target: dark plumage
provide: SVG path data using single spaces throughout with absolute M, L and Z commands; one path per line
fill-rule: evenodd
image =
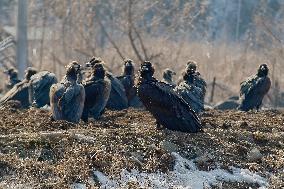
M 136 107 L 140 107 L 143 106 L 139 99 L 137 95 L 137 90 L 135 85 L 134 84 L 135 79 L 134 70 L 134 66 L 132 60 L 129 59 L 124 62 L 123 72 L 121 76 L 117 77 L 120 81 L 124 87 L 126 95 L 128 102 L 128 106 Z
M 42 107 L 46 105 L 49 105 L 50 101 L 49 96 L 50 89 L 52 85 L 57 83 L 57 79 L 54 73 L 53 73 L 46 71 L 42 71 L 32 76 L 30 80 L 30 86 L 29 84 L 30 89 L 29 94 L 30 98 L 30 102 L 33 106 L 38 107 Z
M 238 104 L 239 97 L 237 96 L 233 96 L 224 101 L 222 101 L 218 103 L 214 106 L 214 109 L 223 110 L 228 110 L 237 109 L 239 105 L 239 102 Z
M 0 104 L 3 104 L 11 100 L 15 100 L 20 101 L 23 108 L 27 108 L 30 106 L 29 97 L 29 82 L 32 75 L 36 74 L 37 71 L 34 68 L 28 67 L 25 72 L 25 76 L 24 80 L 18 83 L 3 96 L 0 101 Z
M 179 82 L 178 86 L 176 86 L 174 90 L 180 95 L 181 95 L 186 102 L 190 105 L 193 110 L 197 113 L 204 111 L 204 102 L 206 91 L 206 83 L 200 76 L 199 72 L 196 71 L 197 66 L 195 62 L 190 60 L 187 64 L 186 71 L 184 72 L 182 81 Z
M 258 109 L 257 110 L 261 107 L 263 98 L 268 92 L 270 88 L 271 84 L 270 78 L 267 76 L 269 71 L 269 70 L 266 64 L 262 64 L 259 68 L 257 74 L 249 78 L 245 81 L 241 83 L 240 96 L 240 103 L 239 110 L 246 111 L 254 109 Z
M 181 82 L 179 85 L 174 88 L 174 91 L 176 91 L 191 107 L 196 113 L 200 113 L 200 112 L 204 111 L 204 104 L 203 93 L 201 89 L 193 85 L 192 85 L 185 80 L 186 81 Z
M 85 90 L 86 97 L 84 105 L 84 108 L 82 116 L 82 120 L 86 122 L 88 121 L 89 114 L 91 114 L 94 119 L 98 119 L 101 115 L 108 101 L 111 89 L 111 84 L 109 79 L 105 78 L 105 70 L 102 64 L 100 63 L 96 63 L 92 68 L 93 71 L 91 77 L 87 78 L 83 83 Z
M 83 110 L 85 98 L 85 91 L 83 85 L 78 84 L 77 80 L 80 73 L 80 66 L 77 62 L 73 62 L 68 64 L 66 74 L 60 83 L 54 84 L 51 86 L 49 95 L 50 97 L 50 101 L 52 116 L 53 120 L 65 120 L 70 122 L 79 123 Z
M 140 71 L 140 75 L 138 85 L 138 95 L 140 99 L 148 111 L 150 111 L 155 118 L 157 122 L 157 126 L 163 125 L 165 127 L 171 130 L 186 132 L 197 132 L 201 130 L 201 124 L 198 117 L 195 113 L 185 101 L 175 92 L 173 90 L 171 86 L 165 83 L 157 81 L 153 76 L 154 72 L 154 68 L 152 67 L 151 63 L 146 61 L 141 66 Z
M 109 99 L 107 103 L 107 108 L 113 110 L 119 110 L 126 109 L 128 106 L 128 102 L 124 88 L 124 87 L 120 81 L 109 72 L 107 72 L 106 75 L 111 82 L 111 91 Z
M 173 80 L 173 76 L 177 74 L 176 73 L 170 69 L 168 68 L 166 68 L 163 72 L 163 80 L 162 80 L 163 82 L 171 85 L 174 86 L 176 85 Z
M 115 77 L 110 72 L 106 71 L 106 77 L 110 80 L 111 84 L 111 90 L 108 102 L 107 103 L 106 108 L 113 110 L 119 110 L 126 109 L 128 106 L 128 102 L 125 91 L 124 87 L 120 81 Z M 96 64 L 99 63 L 103 63 L 103 62 L 100 58 L 94 57 L 87 63 L 87 67 L 92 67 Z
M 7 74 L 8 78 L 8 80 L 6 84 L 5 85 L 5 91 L 8 91 L 14 87 L 14 85 L 15 85 L 21 81 L 18 78 L 18 74 L 17 70 L 13 69 L 15 68 L 11 68 L 3 72 L 6 74 Z
M 183 76 L 183 79 L 189 83 L 187 84 L 193 85 L 201 89 L 202 92 L 201 97 L 203 100 L 204 102 L 204 97 L 205 99 L 207 85 L 205 81 L 201 76 L 199 72 L 197 70 L 197 65 L 195 61 L 189 60 L 187 64 L 186 70 Z

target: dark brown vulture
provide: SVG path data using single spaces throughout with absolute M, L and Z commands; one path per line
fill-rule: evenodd
M 154 70 L 150 62 L 146 61 L 141 65 L 140 71 L 140 75 L 138 85 L 138 95 L 140 99 L 148 111 L 152 113 L 156 120 L 157 125 L 158 129 L 161 125 L 171 130 L 194 133 L 200 131 L 201 131 L 201 124 L 199 119 L 195 113 L 185 101 L 175 92 L 173 90 L 171 86 L 165 83 L 157 81 L 153 76 Z
M 20 80 L 18 78 L 18 73 L 16 69 L 12 68 L 9 69 L 3 72 L 8 76 L 8 80 L 6 84 L 5 85 L 5 91 L 8 91 L 13 88 L 16 84 L 20 82 Z
M 126 109 L 128 106 L 128 102 L 124 88 L 124 87 L 120 81 L 115 77 L 114 77 L 112 73 L 108 71 L 106 71 L 106 77 L 110 80 L 111 84 L 111 90 L 108 102 L 107 103 L 106 108 L 113 110 L 119 110 Z M 86 67 L 92 68 L 95 64 L 100 63 L 104 64 L 104 63 L 101 59 L 97 57 L 93 57 L 87 64 Z
M 240 103 L 239 110 L 246 111 L 248 111 L 254 109 L 258 110 L 261 107 L 263 98 L 268 92 L 270 88 L 271 84 L 270 78 L 267 76 L 269 71 L 268 67 L 266 64 L 262 64 L 259 68 L 257 74 L 249 78 L 245 81 L 241 83 L 240 96 Z
M 29 99 L 29 89 L 31 76 L 37 73 L 37 72 L 34 68 L 30 67 L 25 70 L 25 79 L 22 81 L 18 83 L 3 96 L 0 101 L 0 104 L 3 104 L 11 100 L 16 100 L 21 102 L 21 106 L 24 108 L 28 108 L 31 105 Z
M 122 75 L 117 77 L 124 87 L 128 102 L 128 106 L 138 108 L 143 106 L 137 95 L 137 90 L 135 85 L 134 84 L 135 79 L 134 70 L 134 66 L 132 60 L 128 59 L 124 61 L 124 64 L 123 71 Z
M 30 103 L 31 104 L 36 107 L 42 107 L 46 105 L 49 105 L 50 101 L 49 96 L 50 89 L 52 85 L 57 83 L 57 79 L 54 73 L 52 73 L 48 71 L 42 71 L 32 76 L 30 80 L 30 87 L 29 91 Z
M 162 82 L 172 85 L 172 86 L 176 86 L 176 85 L 173 80 L 173 76 L 177 74 L 172 70 L 168 68 L 166 68 L 163 72 L 163 78 Z
M 88 122 L 88 118 L 90 114 L 94 119 L 98 119 L 101 115 L 108 101 L 111 89 L 111 85 L 110 80 L 106 78 L 105 74 L 105 70 L 102 64 L 100 63 L 96 63 L 92 68 L 92 75 L 83 82 L 83 83 L 85 90 L 86 97 L 84 105 L 84 111 L 83 109 L 82 119 L 84 122 Z
M 68 64 L 66 74 L 60 83 L 55 84 L 51 86 L 50 93 L 49 92 L 52 117 L 55 120 L 65 120 L 70 122 L 79 123 L 83 110 L 85 99 L 85 91 L 83 85 L 78 84 L 78 77 L 80 74 L 80 66 L 77 62 L 73 62 Z

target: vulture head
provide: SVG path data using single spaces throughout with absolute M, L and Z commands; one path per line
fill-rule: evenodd
M 134 68 L 133 61 L 130 59 L 128 59 L 124 61 L 123 75 L 133 75 L 134 73 Z
M 92 57 L 90 61 L 86 63 L 86 67 L 93 67 L 95 64 L 102 63 L 104 62 L 100 59 L 102 58 L 96 57 Z
M 106 72 L 104 68 L 102 63 L 97 63 L 92 67 L 93 71 L 93 75 L 98 78 L 103 79 L 105 76 Z
M 139 71 L 140 75 L 140 77 L 147 80 L 147 79 L 151 79 L 154 74 L 155 70 L 150 61 L 144 61 L 144 63 L 142 63 Z
M 12 68 L 10 68 L 7 70 L 3 72 L 9 76 L 9 78 L 17 78 L 18 77 L 18 73 L 16 69 Z
M 70 63 L 66 66 L 66 76 L 76 80 L 78 75 L 80 74 L 81 68 L 80 64 L 78 62 L 74 61 Z
M 37 70 L 36 69 L 32 67 L 28 67 L 25 71 L 25 78 L 26 80 L 30 80 L 31 76 L 37 73 Z
M 163 76 L 164 80 L 168 81 L 172 81 L 172 78 L 175 74 L 176 76 L 176 73 L 170 69 L 168 68 L 166 68 L 163 72 Z
M 265 64 L 261 64 L 258 69 L 258 71 L 257 75 L 260 77 L 264 77 L 268 75 L 269 70 L 267 65 Z
M 197 68 L 197 63 L 194 61 L 191 60 L 187 62 L 186 72 L 189 74 L 194 74 L 196 72 Z

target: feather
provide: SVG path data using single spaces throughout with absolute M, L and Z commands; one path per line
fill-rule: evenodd
M 50 88 L 53 84 L 57 83 L 57 79 L 55 75 L 56 74 L 51 73 L 47 71 L 42 71 L 32 76 L 30 82 L 30 94 L 29 92 L 30 97 L 30 101 L 31 105 L 33 102 L 36 106 L 37 107 L 42 107 L 47 104 L 49 104 L 50 99 L 49 98 L 49 94 Z
M 241 83 L 240 96 L 240 104 L 239 109 L 245 111 L 247 111 L 253 109 L 259 109 L 262 103 L 262 100 L 269 90 L 271 85 L 271 82 L 269 77 L 259 77 L 256 75 Z
M 50 102 L 52 115 L 54 120 L 64 120 L 72 122 L 77 123 L 79 122 L 82 114 L 85 100 L 85 91 L 83 85 L 77 83 L 77 75 L 80 70 L 78 62 L 71 62 L 67 67 L 67 72 L 66 74 L 60 83 L 54 84 L 51 87 L 49 95 L 50 97 Z
M 29 99 L 29 82 L 28 80 L 24 80 L 18 83 L 11 89 L 1 98 L 0 103 L 1 105 L 11 100 L 16 100 L 21 102 L 21 106 L 24 108 L 28 108 L 30 106 Z
M 186 82 L 184 81 L 174 88 L 174 89 L 179 95 L 183 97 L 183 98 L 191 107 L 196 113 L 198 113 L 202 111 L 204 111 L 204 102 L 202 89 L 192 85 L 190 85 Z
M 150 111 L 156 119 L 158 123 L 162 124 L 164 126 L 169 129 L 174 130 L 185 132 L 197 132 L 201 130 L 201 124 L 199 119 L 195 113 L 190 107 L 185 100 L 180 97 L 172 88 L 171 86 L 153 79 L 154 80 L 148 80 L 143 82 L 138 85 L 138 95 L 140 99 L 148 111 Z
M 86 95 L 86 99 L 84 105 L 84 110 L 82 116 L 82 120 L 87 121 L 88 119 L 89 113 L 90 111 L 90 113 L 94 119 L 98 119 L 101 115 L 108 101 L 111 89 L 111 84 L 109 80 L 107 79 L 97 79 L 94 77 L 84 82 L 86 83 L 82 84 L 84 85 Z
M 106 75 L 109 80 L 110 80 L 111 84 L 111 90 L 108 102 L 106 107 L 112 110 L 119 110 L 126 109 L 128 106 L 128 102 L 125 91 L 124 87 L 120 81 L 116 78 L 109 72 L 108 71 Z

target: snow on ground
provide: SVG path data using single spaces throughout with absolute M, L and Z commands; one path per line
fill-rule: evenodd
M 101 184 L 101 188 L 110 188 L 127 187 L 129 183 L 136 183 L 140 187 L 154 188 L 161 189 L 169 188 L 190 189 L 202 189 L 205 187 L 210 188 L 210 185 L 217 185 L 223 182 L 235 182 L 256 183 L 263 189 L 267 187 L 268 183 L 266 179 L 246 169 L 242 169 L 231 167 L 231 173 L 223 169 L 216 169 L 209 171 L 204 171 L 198 170 L 193 160 L 189 160 L 182 157 L 176 153 L 172 153 L 176 160 L 176 163 L 172 172 L 167 173 L 143 173 L 133 170 L 130 172 L 126 170 L 122 170 L 119 180 L 109 178 L 102 173 L 98 171 L 94 171 L 94 173 L 98 179 Z

